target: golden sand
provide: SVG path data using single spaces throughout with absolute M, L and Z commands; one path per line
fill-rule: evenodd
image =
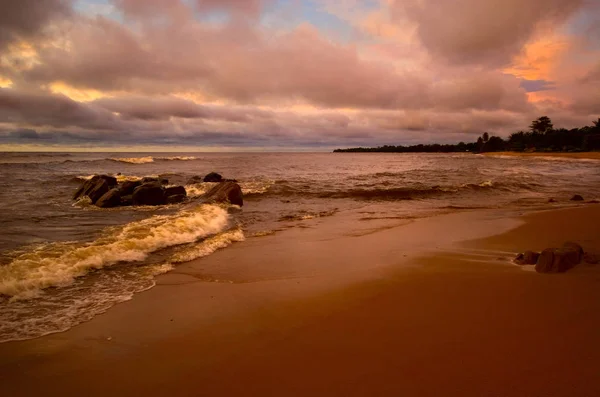
M 536 213 L 521 218 L 519 227 L 492 237 L 491 233 L 513 227 L 495 214 L 442 216 L 353 236 L 335 235 L 333 219 L 313 230 L 293 231 L 240 244 L 162 278 L 159 286 L 70 331 L 30 341 L 0 345 L 2 390 L 7 396 L 45 395 L 50 396 L 385 396 L 600 396 L 600 268 L 581 265 L 564 275 L 543 275 L 522 270 L 508 261 L 514 252 L 524 249 L 540 249 L 570 240 L 579 241 L 587 251 L 600 252 L 600 206 L 586 205 L 578 208 Z M 248 270 L 247 278 L 262 276 L 266 280 L 231 284 L 196 282 L 200 273 L 237 256 L 241 268 L 264 265 L 262 269 Z M 326 274 L 316 275 L 324 262 L 352 274 L 363 261 L 370 261 L 373 277 L 341 286 L 332 284 Z M 288 269 L 303 269 L 301 278 L 280 278 L 285 269 L 273 270 L 275 264 Z M 471 239 L 461 242 L 443 238 L 454 231 Z M 331 240 L 326 244 L 321 230 L 328 230 Z M 402 244 L 406 240 L 417 250 L 407 251 Z
M 600 152 L 536 152 L 490 152 L 482 154 L 492 157 L 497 156 L 527 157 L 546 157 L 561 158 L 584 159 L 591 159 L 600 160 Z

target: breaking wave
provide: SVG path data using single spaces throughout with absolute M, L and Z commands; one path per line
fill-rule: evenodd
M 107 160 L 132 164 L 142 164 L 151 163 L 157 161 L 187 161 L 196 160 L 198 157 L 190 156 L 181 156 L 161 157 L 157 157 L 148 156 L 144 157 L 140 157 L 118 158 L 108 158 Z
M 73 284 L 76 279 L 94 270 L 112 266 L 124 262 L 136 262 L 145 260 L 149 254 L 168 247 L 192 243 L 200 239 L 215 235 L 227 229 L 229 222 L 229 216 L 226 209 L 215 205 L 202 205 L 190 210 L 181 212 L 175 215 L 161 215 L 128 224 L 120 228 L 109 230 L 97 240 L 87 243 L 55 243 L 47 244 L 13 258 L 7 265 L 0 267 L 0 295 L 10 296 L 11 300 L 36 297 L 49 287 L 65 287 Z

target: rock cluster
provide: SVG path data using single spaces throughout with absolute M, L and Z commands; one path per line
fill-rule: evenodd
M 536 272 L 543 273 L 563 273 L 574 267 L 583 261 L 592 264 L 598 263 L 598 258 L 594 255 L 590 253 L 585 253 L 582 247 L 578 244 L 574 242 L 566 242 L 559 248 L 548 248 L 540 252 L 526 251 L 520 254 L 515 258 L 514 263 L 521 265 L 535 265 Z
M 90 179 L 85 181 L 72 198 L 76 200 L 84 196 L 88 196 L 92 203 L 101 208 L 109 208 L 121 206 L 140 205 L 149 205 L 154 206 L 159 205 L 179 203 L 185 201 L 187 197 L 186 189 L 182 186 L 165 187 L 168 183 L 168 179 L 147 177 L 137 181 L 128 181 L 118 184 L 116 178 L 105 175 L 96 175 Z
M 166 186 L 170 182 L 165 178 L 160 178 L 145 177 L 138 181 L 126 181 L 120 184 L 115 177 L 104 175 L 95 175 L 91 179 L 86 180 L 73 196 L 74 201 L 86 195 L 94 205 L 103 208 L 110 208 L 122 206 L 140 205 L 153 206 L 181 203 L 187 199 L 187 193 L 184 186 Z M 188 184 L 207 182 L 219 182 L 198 200 L 207 203 L 229 203 L 243 207 L 243 194 L 241 188 L 235 180 L 223 179 L 221 175 L 213 172 L 203 177 L 194 176 Z

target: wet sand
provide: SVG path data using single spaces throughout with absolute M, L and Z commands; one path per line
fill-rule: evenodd
M 241 243 L 196 262 L 180 266 L 176 271 L 160 278 L 158 286 L 69 331 L 29 341 L 0 344 L 0 381 L 7 396 L 49 395 L 64 396 L 148 395 L 193 396 L 588 396 L 600 395 L 600 266 L 580 266 L 563 275 L 545 275 L 524 271 L 509 262 L 514 252 L 525 249 L 540 249 L 570 240 L 579 241 L 587 251 L 600 252 L 600 205 L 586 205 L 575 208 L 541 212 L 523 217 L 494 211 L 451 214 L 413 221 L 358 222 L 338 216 L 306 223 L 306 228 L 298 228 Z
M 494 156 L 501 156 L 524 157 L 549 157 L 560 158 L 583 159 L 591 159 L 600 160 L 600 152 L 535 152 L 491 152 L 482 154 L 493 157 Z

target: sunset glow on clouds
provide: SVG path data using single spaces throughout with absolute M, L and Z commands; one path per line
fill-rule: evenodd
M 387 144 L 472 141 L 484 131 L 505 136 L 528 125 L 531 119 L 548 114 L 560 128 L 587 125 L 600 116 L 600 5 L 592 0 L 123 0 L 0 0 L 0 143 L 4 148 L 30 146 L 134 146 L 308 148 Z

